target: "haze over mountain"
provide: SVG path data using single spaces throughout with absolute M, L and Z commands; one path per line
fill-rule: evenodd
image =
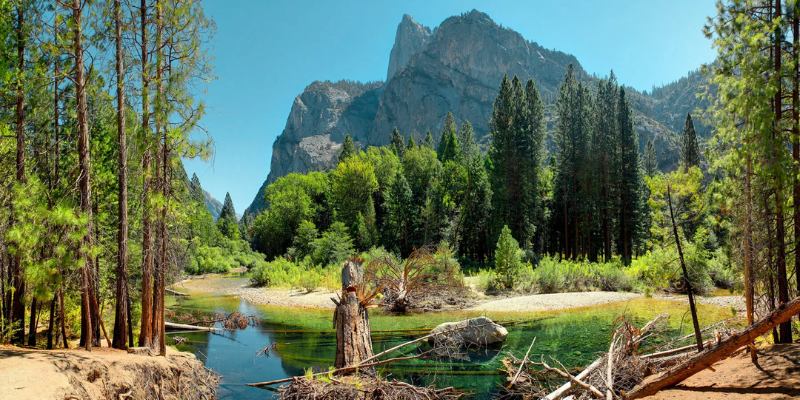
M 349 133 L 359 146 L 383 145 L 389 142 L 392 129 L 396 127 L 406 136 L 413 134 L 420 140 L 429 129 L 437 140 L 446 112 L 452 112 L 459 123 L 468 120 L 473 124 L 477 140 L 485 147 L 489 140 L 489 117 L 499 84 L 504 75 L 517 75 L 523 80 L 534 79 L 549 109 L 567 68 L 572 63 L 580 78 L 593 88 L 594 77 L 586 73 L 575 56 L 555 50 L 549 50 L 494 22 L 487 14 L 474 10 L 447 19 L 434 29 L 420 25 L 410 15 L 404 15 L 398 27 L 385 82 L 313 82 L 295 99 L 283 131 L 274 143 L 269 175 L 244 215 L 256 213 L 265 207 L 263 191 L 267 184 L 288 173 L 333 168 L 345 134 Z M 629 89 L 631 103 L 635 112 L 635 122 L 641 148 L 649 140 L 653 140 L 658 153 L 659 166 L 663 169 L 671 168 L 677 160 L 676 133 L 682 126 L 686 113 L 701 105 L 695 96 L 702 84 L 702 77 L 696 72 L 691 72 L 685 78 L 646 94 Z M 701 137 L 707 133 L 707 127 L 698 126 Z

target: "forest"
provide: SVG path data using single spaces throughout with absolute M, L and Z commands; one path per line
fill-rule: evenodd
M 800 6 L 796 2 L 744 0 L 722 1 L 704 29 L 717 58 L 700 70 L 706 82 L 697 96 L 708 106 L 675 117 L 686 121 L 676 140 L 679 163 L 675 168 L 659 169 L 654 141 L 640 142 L 631 96 L 636 90 L 619 83 L 613 71 L 604 77 L 582 76 L 569 64 L 554 99 L 542 99 L 536 79 L 506 74 L 498 84 L 489 121 L 489 140 L 477 141 L 471 123 L 447 112 L 440 126 L 425 133 L 392 131 L 390 143 L 367 147 L 346 134 L 333 169 L 283 175 L 264 189 L 265 211 L 239 219 L 229 193 L 217 219 L 211 214 L 200 178 L 186 174 L 184 160 L 212 158 L 215 135 L 200 124 L 206 112 L 202 91 L 214 75 L 207 47 L 217 28 L 199 0 L 84 1 L 0 0 L 0 278 L 0 344 L 42 349 L 141 348 L 166 357 L 170 338 L 165 324 L 179 316 L 176 283 L 217 276 L 243 278 L 263 294 L 273 289 L 336 292 L 334 326 L 338 336 L 356 323 L 369 346 L 363 358 L 346 361 L 337 347 L 335 372 L 350 371 L 373 359 L 366 308 L 382 304 L 381 316 L 409 316 L 441 309 L 470 310 L 480 296 L 514 297 L 563 292 L 615 292 L 688 298 L 699 355 L 721 358 L 729 339 L 756 355 L 749 332 L 769 333 L 767 342 L 789 345 L 800 335 L 800 319 L 785 315 L 800 297 Z M 743 332 L 717 336 L 717 347 L 704 354 L 695 298 L 721 291 L 744 298 L 745 308 L 739 319 Z M 619 363 L 631 363 L 649 325 L 640 330 L 627 321 L 615 324 L 606 360 L 610 377 L 615 345 L 628 341 Z M 526 367 L 526 358 L 508 358 L 514 373 L 509 389 L 522 373 L 531 385 L 537 375 Z M 204 322 L 250 326 L 255 317 L 231 313 Z M 640 395 L 653 389 L 632 379 L 625 390 Z M 608 399 L 628 396 L 607 381 Z M 712 128 L 710 138 L 697 134 L 696 121 Z M 553 373 L 547 363 L 531 364 Z

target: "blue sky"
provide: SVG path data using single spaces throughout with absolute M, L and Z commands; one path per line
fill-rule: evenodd
M 214 139 L 214 156 L 210 161 L 186 160 L 187 171 L 198 175 L 205 189 L 220 200 L 230 191 L 237 213 L 242 213 L 252 200 L 269 171 L 272 143 L 283 129 L 294 98 L 312 81 L 345 79 L 367 81 L 384 80 L 397 25 L 406 12 L 425 25 L 435 27 L 447 17 L 475 9 L 485 12 L 498 23 L 519 32 L 527 39 L 546 47 L 574 54 L 587 72 L 605 75 L 612 68 L 621 83 L 643 90 L 676 80 L 714 57 L 710 42 L 700 32 L 708 16 L 715 13 L 714 0 L 498 0 L 494 1 L 420 0 L 343 0 L 339 1 L 281 0 L 203 0 L 207 15 L 216 22 L 217 32 L 206 48 L 211 56 L 216 78 L 201 95 L 208 110 L 201 123 Z

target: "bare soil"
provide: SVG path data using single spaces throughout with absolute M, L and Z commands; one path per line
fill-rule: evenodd
M 0 398 L 20 400 L 134 399 L 212 399 L 216 397 L 217 376 L 206 369 L 192 354 L 179 352 L 169 349 L 166 357 L 132 354 L 123 351 L 106 348 L 96 348 L 89 352 L 82 350 L 32 350 L 9 346 L 0 346 Z
M 175 290 L 197 294 L 237 296 L 253 304 L 260 304 L 306 308 L 331 309 L 335 306 L 331 300 L 337 293 L 323 289 L 319 289 L 310 293 L 304 290 L 293 289 L 253 287 L 247 278 L 224 277 L 220 275 L 206 275 L 181 281 L 171 287 Z
M 800 343 L 789 345 L 775 345 L 768 349 L 759 351 L 759 367 L 753 364 L 748 353 L 743 351 L 732 357 L 712 365 L 713 370 L 707 369 L 695 375 L 673 388 L 660 392 L 646 399 L 671 400 L 719 399 L 732 400 L 769 399 L 800 399 Z

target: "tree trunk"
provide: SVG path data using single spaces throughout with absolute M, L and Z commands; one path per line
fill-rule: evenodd
M 744 180 L 745 202 L 745 215 L 743 241 L 742 246 L 743 250 L 744 280 L 746 308 L 746 315 L 748 326 L 752 325 L 754 321 L 754 285 L 755 283 L 753 269 L 752 240 L 752 201 L 751 186 L 752 162 L 749 152 L 746 158 L 746 168 Z M 750 351 L 752 362 L 757 362 L 757 353 L 751 345 Z
M 47 340 L 46 349 L 53 349 L 54 338 L 53 337 L 53 332 L 55 325 L 54 321 L 55 319 L 55 309 L 57 297 L 57 294 L 54 294 L 53 298 L 50 303 L 49 312 L 49 316 L 47 334 Z
M 147 16 L 147 0 L 141 0 L 140 9 L 142 84 L 142 141 L 145 147 L 142 162 L 142 174 L 143 178 L 142 193 L 142 287 L 140 331 L 138 345 L 144 347 L 152 347 L 152 331 L 153 319 L 152 315 L 153 303 L 153 283 L 154 263 L 152 229 L 150 214 L 151 166 L 151 160 L 152 156 L 149 118 L 150 114 L 149 95 L 149 76 Z
M 778 298 L 780 306 L 789 302 L 786 260 L 786 254 L 783 185 L 781 176 L 775 176 L 776 243 L 777 247 L 776 262 L 777 272 Z M 777 153 L 783 150 L 783 144 L 781 128 L 782 114 L 782 100 L 783 92 L 781 80 L 777 79 L 777 90 L 774 97 L 775 122 L 773 131 L 774 139 L 772 152 Z M 775 74 L 780 78 L 782 67 L 782 43 L 780 26 L 776 26 L 774 42 L 774 62 Z M 780 343 L 792 343 L 791 322 L 786 321 L 779 326 Z M 773 20 L 781 19 L 782 8 L 780 0 L 775 0 Z M 779 158 L 775 155 L 772 162 L 779 163 Z
M 792 55 L 793 59 L 792 90 L 792 152 L 793 162 L 792 166 L 793 188 L 793 222 L 795 262 L 795 275 L 797 295 L 800 296 L 800 179 L 798 178 L 800 161 L 800 7 L 795 3 L 792 8 L 792 28 L 793 36 Z
M 156 134 L 160 136 L 158 169 L 159 183 L 163 198 L 163 202 L 160 206 L 157 234 L 158 261 L 156 265 L 154 296 L 153 331 L 154 335 L 153 345 L 158 345 L 159 355 L 166 356 L 164 314 L 164 291 L 167 262 L 167 230 L 166 226 L 169 179 L 168 174 L 168 151 L 165 103 L 164 92 L 164 82 L 163 27 L 163 11 L 159 0 L 156 0 L 155 6 L 156 10 L 156 74 L 157 96 L 155 110 Z
M 776 310 L 743 331 L 727 338 L 714 347 L 695 355 L 683 362 L 661 373 L 654 379 L 639 385 L 633 389 L 627 394 L 626 398 L 634 399 L 652 395 L 663 389 L 670 387 L 711 366 L 716 362 L 726 358 L 739 348 L 746 345 L 767 332 L 773 327 L 791 320 L 794 315 L 800 313 L 800 297 L 790 302 L 782 305 Z
M 37 322 L 38 304 L 36 297 L 33 297 L 31 301 L 30 312 L 29 329 L 28 333 L 27 342 L 28 346 L 35 347 L 36 345 Z
M 360 301 L 357 294 L 359 288 L 362 284 L 363 274 L 362 264 L 352 261 L 346 261 L 342 270 L 342 287 L 341 298 L 336 307 L 334 315 L 334 327 L 336 332 L 337 344 L 334 368 L 340 368 L 355 365 L 373 356 L 369 322 L 367 309 Z M 360 372 L 374 373 L 373 368 Z
M 117 237 L 118 243 L 116 280 L 115 317 L 112 347 L 120 349 L 127 349 L 127 343 L 128 303 L 127 299 L 128 293 L 127 275 L 128 251 L 127 247 L 128 235 L 127 147 L 124 110 L 124 73 L 122 43 L 121 0 L 114 0 L 115 24 L 117 103 L 118 159 L 118 213 L 119 217 Z
M 87 98 L 85 85 L 82 34 L 82 5 L 80 0 L 73 0 L 72 8 L 73 22 L 73 55 L 75 62 L 74 72 L 77 107 L 79 177 L 78 181 L 80 193 L 80 210 L 87 218 L 87 231 L 83 239 L 82 245 L 87 249 L 92 247 L 93 222 L 91 200 L 90 165 Z M 93 288 L 93 276 L 94 272 L 91 254 L 83 254 L 85 261 L 81 269 L 81 301 L 82 305 L 81 326 L 81 343 L 87 350 L 91 350 L 96 322 Z
M 25 71 L 25 58 L 24 13 L 24 3 L 20 2 L 16 5 L 17 16 L 16 35 L 17 57 L 16 102 L 16 181 L 21 184 L 26 182 L 25 163 L 25 144 L 24 129 L 25 121 L 24 104 L 25 98 L 22 78 Z M 23 344 L 25 339 L 25 331 L 24 322 L 25 306 L 24 302 L 25 294 L 25 286 L 24 273 L 19 254 L 13 256 L 12 273 L 13 289 L 10 320 L 12 324 L 17 323 L 18 325 L 15 329 L 14 340 L 18 343 Z
M 692 319 L 696 342 L 698 351 L 703 351 L 703 341 L 698 319 L 697 312 L 693 296 L 693 290 L 688 273 L 683 254 L 681 242 L 678 232 L 673 210 L 671 196 L 671 189 L 670 185 L 667 185 L 667 196 L 673 233 L 675 238 L 678 253 L 684 280 L 686 286 Z

